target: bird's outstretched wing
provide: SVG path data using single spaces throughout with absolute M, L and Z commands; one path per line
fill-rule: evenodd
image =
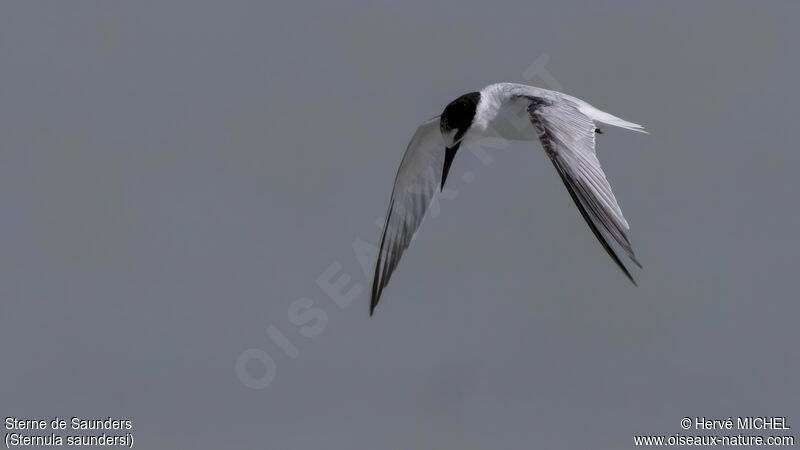
M 641 268 L 626 234 L 629 227 L 616 200 L 595 153 L 595 126 L 591 118 L 582 111 L 580 105 L 565 98 L 554 99 L 534 97 L 528 109 L 529 116 L 534 126 L 538 131 L 541 144 L 554 165 L 577 207 L 599 241 L 611 257 L 631 281 L 636 284 L 630 273 L 607 240 L 605 234 L 611 236 L 632 261 Z
M 389 281 L 391 275 L 397 265 L 402 254 L 408 247 L 411 241 L 440 186 L 445 155 L 445 144 L 440 132 L 439 117 L 437 116 L 419 127 L 410 142 L 401 163 L 396 176 L 378 252 L 371 294 L 370 313 L 371 315 L 379 300 L 382 291 Z

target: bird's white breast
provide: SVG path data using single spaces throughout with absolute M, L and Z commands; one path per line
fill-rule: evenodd
M 477 108 L 471 131 L 473 139 L 483 137 L 499 137 L 511 140 L 538 140 L 538 134 L 531 122 L 527 110 L 530 102 L 527 98 L 514 95 L 513 89 L 510 89 L 508 84 L 494 84 L 488 86 L 481 91 L 481 96 Z

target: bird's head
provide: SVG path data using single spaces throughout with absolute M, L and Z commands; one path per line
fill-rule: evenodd
M 461 96 L 449 103 L 445 108 L 440 117 L 440 128 L 445 144 L 448 149 L 455 149 L 464 137 L 466 133 L 471 125 L 475 115 L 480 97 L 480 92 L 472 92 Z
M 472 92 L 459 97 L 447 105 L 440 117 L 440 130 L 446 147 L 443 170 L 440 187 L 443 188 L 451 164 L 455 155 L 471 125 L 475 116 L 480 96 L 480 92 Z

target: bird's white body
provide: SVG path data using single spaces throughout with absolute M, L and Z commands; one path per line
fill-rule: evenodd
M 510 140 L 518 140 L 522 141 L 539 140 L 539 134 L 530 119 L 527 110 L 531 103 L 530 98 L 534 97 L 547 98 L 557 100 L 567 100 L 574 103 L 580 111 L 594 121 L 637 131 L 643 131 L 640 125 L 626 121 L 617 117 L 599 110 L 583 100 L 555 91 L 514 83 L 495 83 L 487 86 L 480 91 L 480 97 L 472 127 L 465 137 L 464 142 L 469 144 L 483 137 L 498 137 Z
M 482 89 L 473 125 L 465 138 L 465 144 L 469 144 L 482 137 L 497 137 L 512 140 L 538 140 L 538 134 L 528 117 L 526 110 L 530 102 L 522 97 L 512 97 L 510 89 L 504 88 L 505 84 L 494 84 Z

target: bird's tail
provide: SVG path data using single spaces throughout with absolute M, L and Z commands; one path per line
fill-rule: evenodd
M 581 111 L 595 121 L 610 125 L 648 134 L 648 132 L 644 130 L 643 126 L 638 124 L 626 121 L 620 118 L 600 110 L 592 106 L 587 103 L 583 103 L 580 107 Z

